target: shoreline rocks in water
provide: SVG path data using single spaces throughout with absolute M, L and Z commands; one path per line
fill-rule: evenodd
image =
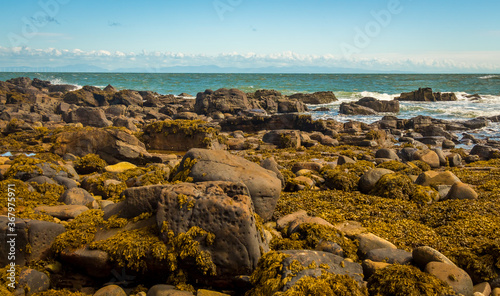
M 261 90 L 247 94 L 235 89 L 200 92 L 196 99 L 143 91 L 118 90 L 109 85 L 104 90 L 88 86 L 78 90 L 34 79 L 16 78 L 0 84 L 0 214 L 0 265 L 8 266 L 9 207 L 14 208 L 8 201 L 9 188 L 15 188 L 16 277 L 17 291 L 0 285 L 0 295 L 17 295 L 115 295 L 305 295 L 317 293 L 328 295 L 474 295 L 500 289 L 500 223 L 497 216 L 500 211 L 500 143 L 476 138 L 467 133 L 490 124 L 485 117 L 462 122 L 439 120 L 423 115 L 404 120 L 390 114 L 371 124 L 352 121 L 314 120 L 304 112 L 307 104 L 330 103 L 336 96 L 330 92 L 285 96 L 275 90 Z M 399 101 L 379 101 L 372 98 L 365 98 L 348 106 L 380 112 L 398 113 Z M 448 100 L 447 95 L 423 89 L 400 97 L 427 100 Z M 473 149 L 454 148 L 462 141 L 473 143 Z M 0 272 L 6 284 L 8 269 L 3 268 Z

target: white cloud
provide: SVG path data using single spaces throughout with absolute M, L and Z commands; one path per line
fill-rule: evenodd
M 214 55 L 156 51 L 150 52 L 144 50 L 139 53 L 130 52 L 99 50 L 86 51 L 79 49 L 35 49 L 27 47 L 15 47 L 9 48 L 0 46 L 0 66 L 5 67 L 34 66 L 60 66 L 85 63 L 96 65 L 110 69 L 142 67 L 146 65 L 155 65 L 155 67 L 216 65 L 222 67 L 231 67 L 254 68 L 274 66 L 279 67 L 289 66 L 294 67 L 350 68 L 377 71 L 449 72 L 500 72 L 500 51 L 468 52 L 431 52 L 406 55 L 395 53 L 380 54 L 376 56 L 359 54 L 348 58 L 331 54 L 319 55 L 300 54 L 295 52 L 289 51 L 279 53 L 261 54 L 251 52 L 245 53 L 231 52 Z

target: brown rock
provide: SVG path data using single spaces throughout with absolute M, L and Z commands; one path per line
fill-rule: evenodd
M 359 246 L 358 251 L 363 258 L 368 252 L 372 250 L 385 248 L 398 249 L 395 245 L 388 241 L 375 235 L 372 233 L 362 233 L 355 236 L 355 239 L 359 242 Z
M 45 213 L 54 217 L 58 218 L 62 220 L 73 219 L 77 217 L 80 214 L 90 209 L 85 206 L 81 205 L 61 205 L 59 206 L 39 206 L 34 209 L 35 213 Z
M 469 275 L 463 270 L 455 266 L 440 262 L 430 262 L 425 266 L 425 271 L 433 275 L 447 283 L 451 286 L 456 293 L 460 293 L 466 296 L 473 296 L 473 283 Z
M 460 182 L 460 179 L 451 172 L 449 171 L 440 172 L 434 171 L 426 171 L 419 175 L 415 183 L 419 185 L 425 186 L 436 185 L 452 185 L 458 182 Z
M 364 260 L 363 259 L 362 265 L 364 278 L 367 279 L 373 275 L 376 271 L 384 268 L 391 265 L 390 263 L 381 262 L 377 262 L 368 259 Z
M 119 286 L 115 285 L 108 285 L 98 290 L 94 295 L 95 296 L 127 296 L 126 292 Z
M 470 186 L 466 184 L 461 182 L 456 182 L 458 183 L 453 184 L 448 194 L 445 198 L 446 199 L 477 199 L 478 195 Z
M 453 262 L 444 255 L 438 251 L 428 246 L 422 246 L 414 249 L 413 250 L 412 254 L 415 265 L 422 269 L 430 262 L 441 262 L 453 266 L 457 266 Z
M 436 152 L 430 150 L 426 152 L 418 152 L 414 154 L 414 158 L 417 160 L 420 160 L 430 165 L 432 169 L 433 168 L 439 168 L 440 166 L 440 161 L 439 157 Z

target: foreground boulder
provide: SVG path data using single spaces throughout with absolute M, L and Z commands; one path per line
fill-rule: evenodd
M 123 161 L 127 161 L 136 164 L 144 164 L 150 162 L 158 162 L 147 152 L 143 143 L 130 133 L 122 130 L 114 129 L 85 128 L 58 134 L 55 138 L 55 144 L 52 152 L 56 154 L 63 155 L 67 153 L 71 153 L 77 156 L 84 156 L 91 153 L 97 154 L 108 163 L 113 164 Z
M 260 166 L 241 157 L 236 156 L 224 151 L 218 151 L 199 149 L 191 149 L 185 155 L 180 165 L 175 178 L 180 180 L 188 178 L 194 182 L 213 181 L 222 181 L 241 182 L 247 186 L 255 208 L 255 212 L 261 216 L 264 220 L 269 220 L 272 215 L 281 191 L 281 182 L 274 172 L 265 169 Z
M 231 278 L 237 275 L 250 274 L 255 268 L 263 252 L 269 251 L 269 247 L 264 240 L 263 230 L 256 219 L 251 199 L 246 186 L 242 183 L 224 182 L 203 182 L 201 183 L 183 183 L 174 185 L 165 189 L 161 193 L 161 201 L 158 206 L 157 219 L 158 227 L 162 228 L 165 224 L 175 235 L 188 232 L 192 227 L 197 227 L 215 236 L 214 240 L 205 244 L 201 247 L 210 253 L 213 262 L 217 268 L 217 279 Z M 168 245 L 169 237 L 168 232 L 163 232 L 162 238 Z

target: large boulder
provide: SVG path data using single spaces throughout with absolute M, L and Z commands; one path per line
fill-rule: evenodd
M 396 100 L 388 101 L 379 100 L 372 97 L 365 97 L 356 102 L 357 105 L 363 106 L 372 109 L 377 112 L 387 112 L 398 113 L 400 109 L 399 101 Z
M 220 127 L 200 120 L 167 120 L 152 123 L 144 128 L 144 133 L 142 137 L 148 149 L 157 150 L 182 151 L 187 151 L 192 148 L 222 149 L 223 145 L 219 141 L 219 135 Z
M 269 220 L 273 213 L 281 191 L 281 182 L 274 172 L 265 169 L 260 166 L 241 157 L 235 156 L 225 151 L 198 149 L 191 149 L 185 155 L 179 167 L 175 178 L 192 178 L 193 182 L 214 181 L 222 181 L 241 182 L 247 186 L 255 208 L 255 212 L 261 216 L 264 220 Z
M 264 239 L 263 229 L 256 218 L 251 199 L 248 195 L 248 189 L 243 183 L 223 182 L 203 182 L 201 183 L 180 183 L 167 188 L 161 191 L 161 202 L 159 203 L 156 217 L 159 229 L 168 224 L 168 232 L 163 232 L 160 236 L 168 245 L 171 230 L 175 235 L 188 232 L 192 227 L 198 227 L 214 235 L 216 239 L 211 243 L 202 243 L 202 249 L 209 252 L 212 260 L 217 268 L 217 280 L 230 279 L 237 275 L 243 275 L 250 274 L 255 268 L 260 258 L 269 248 Z
M 136 164 L 144 164 L 152 161 L 155 162 L 159 161 L 154 158 L 145 150 L 145 145 L 129 132 L 117 129 L 84 128 L 73 131 L 65 132 L 58 134 L 55 138 L 54 145 L 51 152 L 60 155 L 70 153 L 81 157 L 91 153 L 97 154 L 109 164 L 114 164 L 123 161 L 127 161 Z
M 457 101 L 457 96 L 453 93 L 442 93 L 438 92 L 434 93 L 431 88 L 420 88 L 417 90 L 412 92 L 406 93 L 401 93 L 400 97 L 396 98 L 397 100 L 402 101 L 433 101 L 431 102 L 438 101 Z
M 227 89 L 223 88 L 216 91 L 208 90 L 201 92 L 197 94 L 196 101 L 194 107 L 194 111 L 199 114 L 204 114 L 209 115 L 218 112 L 235 114 L 241 111 L 244 111 L 250 109 L 250 106 L 247 97 L 245 93 L 237 89 Z
M 115 105 L 119 104 L 127 106 L 135 105 L 136 106 L 143 106 L 143 98 L 137 91 L 129 90 L 123 90 L 118 92 L 114 93 L 113 97 L 110 101 L 109 104 L 111 105 Z
M 297 149 L 301 146 L 301 142 L 300 133 L 296 130 L 274 130 L 269 132 L 264 135 L 262 141 L 268 143 L 275 145 L 279 148 L 293 148 Z
M 64 96 L 63 99 L 65 103 L 78 105 L 79 106 L 96 107 L 100 106 L 98 102 L 94 97 L 93 93 L 84 89 L 79 89 L 79 90 L 67 92 Z
M 306 104 L 328 104 L 338 100 L 333 92 L 329 91 L 323 91 L 321 92 L 317 92 L 310 94 L 298 93 L 290 96 L 291 100 L 292 99 L 298 100 Z
M 62 115 L 65 122 L 70 123 L 80 123 L 84 126 L 103 127 L 107 127 L 112 125 L 112 122 L 107 119 L 104 110 L 99 108 L 91 107 L 81 107 L 76 110 Z

